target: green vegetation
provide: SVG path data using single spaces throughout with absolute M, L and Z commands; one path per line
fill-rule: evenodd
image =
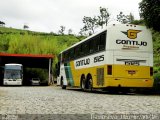
M 153 37 L 153 41 L 154 45 L 153 43 L 154 58 L 154 70 L 155 72 L 159 72 L 160 74 L 160 32 L 153 31 L 152 33 Z
M 59 35 L 51 33 L 52 34 L 46 33 L 41 33 L 15 29 L 9 28 L 0 27 L 0 52 L 14 53 L 37 54 L 52 54 L 57 56 L 59 52 L 70 46 L 75 43 L 81 40 L 81 37 L 77 37 L 72 35 Z
M 160 74 L 160 21 L 159 23 L 160 19 L 160 1 L 158 0 L 142 0 L 139 4 L 140 11 L 140 15 L 143 20 L 137 21 L 134 22 L 141 24 L 145 24 L 148 27 L 153 29 L 152 32 L 153 37 L 153 41 L 154 45 L 153 43 L 154 59 L 154 72 L 158 74 Z
M 160 31 L 160 21 L 159 23 L 160 19 L 160 1 L 158 0 L 143 0 L 139 3 L 140 13 L 141 18 L 143 18 L 146 26 L 150 27 L 148 28 L 153 28 L 155 30 Z
M 160 93 L 160 73 L 155 73 L 154 76 L 154 81 L 153 88 L 154 92 L 159 93 Z
M 153 37 L 153 42 L 154 44 L 153 43 L 154 58 L 154 91 L 158 93 L 160 93 L 160 32 L 153 31 L 152 33 Z
M 53 67 L 53 71 L 54 69 L 55 64 L 57 61 L 57 57 L 60 52 L 70 46 L 84 38 L 83 36 L 79 36 L 79 37 L 72 35 L 59 35 L 52 33 L 43 33 L 35 32 L 24 30 L 15 29 L 11 28 L 0 27 L 0 52 L 7 53 L 11 53 L 30 54 L 50 54 L 55 56 Z M 40 75 L 42 73 L 45 71 L 39 70 Z M 44 79 L 44 76 L 40 78 Z M 33 70 L 32 68 L 32 70 L 30 69 L 32 72 Z M 37 70 L 34 70 L 35 71 L 37 72 Z M 48 76 L 48 73 L 47 74 Z

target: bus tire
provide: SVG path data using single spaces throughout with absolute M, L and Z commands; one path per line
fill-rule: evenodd
M 93 82 L 91 74 L 88 74 L 87 79 L 86 86 L 87 84 L 86 88 L 87 88 L 89 92 L 92 92 L 93 88 Z
M 62 89 L 66 89 L 66 85 L 62 85 Z
M 86 88 L 85 79 L 83 76 L 81 79 L 81 90 L 84 91 L 85 91 Z
M 66 85 L 63 84 L 63 77 L 61 77 L 61 87 L 62 89 L 66 89 Z
M 93 90 L 93 82 L 91 78 L 89 79 L 88 80 L 88 88 L 89 92 L 92 92 Z

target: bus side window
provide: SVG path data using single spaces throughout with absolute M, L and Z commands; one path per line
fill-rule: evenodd
M 75 50 L 75 56 L 76 58 L 80 57 L 82 52 L 81 49 L 81 45 L 80 45 L 76 47 Z
M 89 51 L 90 53 L 94 53 L 96 51 L 95 48 L 96 44 L 96 40 L 95 39 L 91 39 L 89 42 Z
M 105 45 L 106 41 L 105 43 L 106 39 L 106 34 L 104 32 L 103 35 L 102 33 L 100 37 L 99 50 L 104 50 L 105 49 Z
M 62 53 L 62 64 L 64 62 L 65 58 L 64 57 L 64 53 Z
M 67 61 L 71 60 L 70 59 L 70 50 L 68 50 L 67 53 Z
M 75 60 L 76 56 L 76 48 L 74 47 L 73 51 L 74 49 L 74 55 L 73 55 Z
M 63 55 L 63 62 L 67 61 L 66 60 L 66 52 L 64 52 Z
M 66 52 L 64 52 L 64 62 L 68 61 L 69 60 L 69 56 L 68 51 Z
M 77 58 L 77 47 L 75 47 L 74 50 L 75 52 L 74 57 Z
M 74 59 L 74 49 L 73 47 L 70 51 L 70 59 Z
M 95 51 L 99 51 L 100 46 L 99 48 L 100 42 L 100 36 L 98 35 L 95 39 L 95 44 L 94 42 L 95 46 L 94 44 L 95 48 L 94 47 Z
M 89 52 L 89 41 L 85 42 L 82 44 L 82 54 L 83 56 L 88 54 Z

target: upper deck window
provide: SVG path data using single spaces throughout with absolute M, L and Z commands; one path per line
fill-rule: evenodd
M 82 54 L 83 56 L 88 54 L 89 52 L 89 41 L 87 41 L 83 43 L 82 46 Z
M 75 56 L 76 58 L 82 55 L 82 47 L 83 46 L 79 45 L 75 47 Z
M 87 55 L 95 53 L 101 51 L 105 50 L 106 38 L 106 32 L 107 31 L 103 32 L 91 38 L 76 46 L 75 46 L 72 48 L 66 51 L 62 54 L 62 62 L 64 62 L 75 59 L 86 56 Z
M 106 38 L 106 32 L 104 32 L 94 37 L 90 40 L 90 53 L 94 53 L 102 50 L 105 50 Z
M 106 39 L 106 33 L 104 33 L 100 35 L 100 40 L 98 44 L 99 45 L 98 48 L 100 50 L 104 50 L 105 49 Z

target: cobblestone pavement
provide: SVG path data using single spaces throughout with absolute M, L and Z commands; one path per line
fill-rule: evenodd
M 153 113 L 155 114 L 160 113 L 160 95 L 131 95 L 109 94 L 101 92 L 97 92 L 91 93 L 87 92 L 83 92 L 79 90 L 67 89 L 69 90 L 63 90 L 59 87 L 55 86 L 32 86 L 26 87 L 22 86 L 20 87 L 16 87 L 12 86 L 14 87 L 0 87 L 0 114 L 97 114 L 131 114 L 138 114 L 140 113 L 145 114 L 149 114 Z

